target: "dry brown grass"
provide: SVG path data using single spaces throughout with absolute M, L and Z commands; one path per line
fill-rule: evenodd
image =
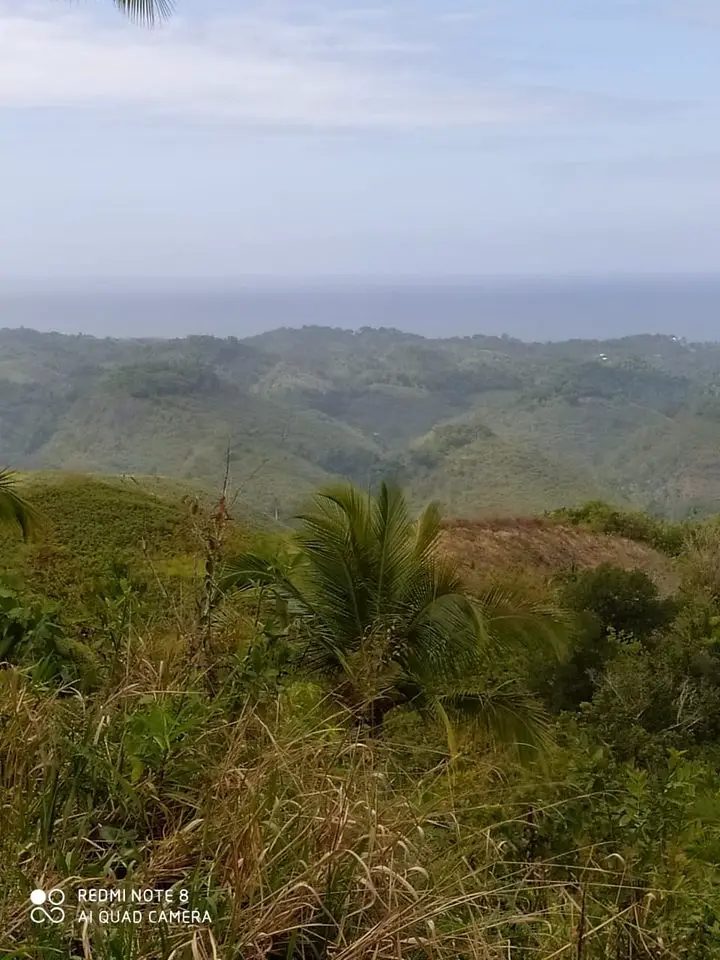
M 679 573 L 672 559 L 648 546 L 623 537 L 593 532 L 583 528 L 540 517 L 534 518 L 497 518 L 476 521 L 457 519 L 447 521 L 441 544 L 443 549 L 459 562 L 469 579 L 507 572 L 531 574 L 551 577 L 564 571 L 596 567 L 604 563 L 611 563 L 627 569 L 641 569 L 653 577 L 663 592 L 672 592 L 679 585 Z
M 0 669 L 0 853 L 6 868 L 0 883 L 0 957 L 5 960 L 67 956 L 99 960 L 505 960 L 522 948 L 543 960 L 580 955 L 581 938 L 587 960 L 607 956 L 611 925 L 626 922 L 612 901 L 623 880 L 608 875 L 602 862 L 573 850 L 585 865 L 581 890 L 573 869 L 516 859 L 500 829 L 509 818 L 524 830 L 525 804 L 491 812 L 506 800 L 496 765 L 501 759 L 473 748 L 456 765 L 421 734 L 379 742 L 367 741 L 317 690 L 299 682 L 270 699 L 209 695 L 193 661 L 194 639 L 179 623 L 176 631 L 137 630 L 129 638 L 106 689 L 86 698 L 39 687 L 15 668 Z M 638 543 L 546 520 L 450 521 L 442 544 L 474 575 L 509 569 L 530 577 L 608 561 L 642 568 L 668 579 L 675 575 L 671 560 Z M 28 892 L 35 886 L 60 886 L 73 904 L 79 886 L 123 883 L 113 874 L 119 861 L 127 865 L 126 883 L 146 887 L 188 886 L 196 906 L 209 906 L 212 923 L 185 929 L 78 927 L 39 932 L 29 924 Z M 237 623 L 214 636 L 217 652 L 228 658 L 227 641 Z M 130 759 L 140 748 L 145 758 L 136 776 Z M 168 749 L 148 749 L 155 737 Z M 109 841 L 101 832 L 109 827 L 117 832 Z
M 504 846 L 482 810 L 498 789 L 492 758 L 475 757 L 464 772 L 439 761 L 433 750 L 411 770 L 397 762 L 396 745 L 367 742 L 319 700 L 310 708 L 289 694 L 264 710 L 245 708 L 236 718 L 222 717 L 209 708 L 202 735 L 175 750 L 204 758 L 182 782 L 169 765 L 163 785 L 157 773 L 145 775 L 126 793 L 121 754 L 134 711 L 146 702 L 166 703 L 170 690 L 152 687 L 159 678 L 139 649 L 122 684 L 100 703 L 85 705 L 33 689 L 15 669 L 1 670 L 0 805 L 3 816 L 0 850 L 8 867 L 0 884 L 0 955 L 11 959 L 69 956 L 92 960 L 437 960 L 506 960 L 521 927 L 541 957 L 568 956 L 577 944 L 578 898 L 575 882 L 538 872 L 538 864 L 504 862 Z M 28 920 L 28 892 L 34 886 L 63 888 L 69 906 L 77 902 L 77 887 L 122 884 L 104 868 L 97 827 L 115 824 L 138 832 L 128 882 L 135 887 L 190 887 L 194 906 L 209 906 L 213 922 L 192 928 L 120 927 L 75 924 L 49 931 L 33 929 Z M 123 708 L 127 710 L 119 743 L 104 718 Z M 72 756 L 80 749 L 88 764 L 74 782 Z M 84 789 L 94 791 L 84 812 L 81 801 Z M 604 918 L 606 909 L 599 902 L 596 916 Z

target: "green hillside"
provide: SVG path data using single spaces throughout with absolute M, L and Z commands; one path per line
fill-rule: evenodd
M 174 476 L 217 486 L 222 480 L 229 449 L 233 482 L 242 487 L 257 509 L 269 511 L 277 504 L 287 514 L 288 503 L 335 475 L 366 476 L 379 452 L 372 440 L 348 425 L 311 410 L 293 410 L 242 392 L 230 384 L 218 383 L 209 389 L 171 393 L 154 392 L 151 386 L 142 394 L 102 381 L 75 400 L 49 439 L 32 454 L 33 464 L 87 472 L 110 471 Z
M 187 481 L 24 474 L 21 489 L 43 524 L 26 543 L 18 525 L 1 526 L 0 615 L 0 846 L 0 956 L 5 960 L 260 960 L 507 960 L 508 956 L 589 960 L 720 960 L 720 613 L 718 520 L 674 523 L 596 503 L 550 516 L 441 521 L 434 508 L 416 514 L 399 490 L 382 485 L 375 498 L 347 484 L 320 491 L 293 531 L 268 533 L 197 507 Z M 541 497 L 551 497 L 563 474 L 554 462 L 524 452 L 477 421 L 439 425 L 413 444 L 406 456 L 442 484 L 464 458 L 475 466 L 456 489 L 501 481 L 480 468 L 494 454 L 500 474 L 528 471 Z M 568 473 L 568 493 L 586 480 Z M 509 495 L 527 495 L 519 481 Z
M 600 498 L 606 493 L 589 472 L 545 455 L 542 450 L 530 444 L 522 444 L 498 435 L 477 420 L 467 420 L 438 426 L 413 444 L 405 461 L 404 479 L 418 503 L 432 499 L 442 490 L 441 498 L 453 505 L 454 512 L 466 516 L 478 516 L 489 513 L 502 513 L 510 502 L 516 514 L 530 514 Z
M 418 499 L 438 498 L 454 513 L 535 512 L 599 497 L 678 517 L 716 510 L 720 497 L 720 469 L 715 452 L 720 428 L 720 346 L 688 344 L 670 337 L 635 336 L 622 340 L 532 344 L 501 337 L 473 337 L 431 340 L 390 329 L 309 328 L 276 330 L 244 341 L 200 336 L 174 340 L 106 340 L 0 329 L 0 460 L 16 468 L 160 476 L 217 489 L 222 480 L 229 451 L 232 483 L 252 510 L 271 518 L 288 518 L 312 489 L 334 478 L 345 477 L 367 488 L 384 476 L 401 476 Z M 486 431 L 470 441 L 449 442 L 447 431 L 462 427 Z
M 720 420 L 690 411 L 683 411 L 675 417 L 639 431 L 627 439 L 608 460 L 609 470 L 614 470 L 630 494 L 674 517 L 684 516 L 690 510 L 702 513 L 717 512 L 720 505 Z
M 195 550 L 197 545 L 188 510 L 181 501 L 191 493 L 191 487 L 152 481 L 135 482 L 113 478 L 105 479 L 64 474 L 35 474 L 20 477 L 22 494 L 38 512 L 41 525 L 37 536 L 24 543 L 13 528 L 0 527 L 0 574 L 24 581 L 33 589 L 73 607 L 80 598 L 78 591 L 93 590 L 103 578 L 121 576 L 129 569 L 151 581 L 153 565 L 159 565 Z

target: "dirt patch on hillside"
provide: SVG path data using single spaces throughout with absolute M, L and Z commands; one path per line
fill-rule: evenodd
M 604 563 L 611 563 L 627 569 L 642 569 L 651 575 L 663 592 L 671 592 L 677 588 L 679 578 L 673 559 L 645 545 L 622 537 L 594 532 L 587 529 L 542 518 L 512 518 L 481 521 L 449 520 L 440 542 L 442 549 L 459 561 L 466 572 L 473 571 L 476 576 L 491 574 L 493 570 L 513 570 L 539 573 L 547 576 L 574 569 L 592 568 Z

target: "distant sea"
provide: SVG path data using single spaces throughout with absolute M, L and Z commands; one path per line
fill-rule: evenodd
M 429 337 L 463 336 L 477 334 L 507 335 L 529 341 L 547 341 L 574 338 L 604 339 L 644 333 L 662 333 L 699 341 L 720 340 L 720 277 L 671 279 L 534 280 L 342 283 L 306 286 L 209 287 L 194 289 L 112 287 L 81 290 L 4 292 L 0 286 L 0 327 L 27 327 L 35 330 L 117 337 L 175 337 L 196 334 L 245 337 L 282 326 L 297 327 L 310 324 L 356 329 L 362 326 L 387 326 Z

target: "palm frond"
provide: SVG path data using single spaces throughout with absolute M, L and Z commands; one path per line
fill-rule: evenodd
M 222 592 L 234 591 L 244 593 L 269 588 L 271 595 L 288 603 L 288 609 L 293 619 L 305 625 L 305 632 L 310 639 L 305 658 L 308 665 L 321 672 L 348 668 L 346 656 L 334 630 L 326 621 L 327 598 L 323 609 L 316 609 L 313 593 L 303 582 L 303 566 L 306 559 L 301 553 L 291 551 L 269 556 L 249 552 L 226 561 L 220 571 L 218 585 Z
M 377 570 L 373 579 L 374 602 L 376 615 L 380 615 L 397 591 L 398 586 L 407 575 L 410 564 L 409 548 L 413 531 L 413 527 L 406 498 L 400 489 L 383 483 L 374 505 L 373 518 L 373 535 L 375 543 Z
M 218 587 L 223 593 L 232 590 L 239 592 L 247 592 L 265 587 L 271 587 L 276 594 L 294 604 L 298 613 L 304 616 L 319 617 L 318 611 L 314 609 L 311 600 L 304 593 L 297 574 L 302 565 L 303 557 L 299 554 L 287 553 L 269 557 L 249 552 L 226 561 L 220 570 L 218 577 Z
M 298 638 L 305 642 L 302 664 L 332 679 L 338 696 L 355 705 L 367 701 L 373 708 L 406 702 L 442 721 L 449 736 L 452 717 L 469 716 L 500 740 L 522 744 L 540 744 L 544 733 L 542 712 L 535 700 L 511 687 L 498 687 L 482 693 L 483 677 L 507 675 L 522 647 L 561 649 L 561 616 L 553 610 L 496 587 L 475 598 L 467 593 L 457 565 L 437 550 L 442 529 L 440 509 L 433 503 L 414 521 L 402 490 L 384 483 L 375 497 L 349 483 L 330 486 L 316 495 L 310 508 L 298 517 L 299 527 L 294 537 L 296 564 L 291 568 L 279 558 L 240 557 L 223 572 L 222 585 L 238 589 L 269 586 L 273 592 L 292 602 Z
M 271 559 L 254 553 L 247 553 L 238 557 L 228 560 L 221 569 L 218 579 L 218 587 L 224 591 L 232 590 L 243 591 L 253 589 L 261 585 L 268 585 L 277 582 L 279 572 L 278 567 Z
M 456 691 L 439 695 L 429 700 L 428 706 L 443 723 L 445 729 L 456 718 L 471 723 L 477 727 L 497 745 L 509 746 L 522 757 L 537 756 L 547 752 L 552 744 L 551 725 L 541 705 L 535 698 L 509 684 L 505 684 L 495 689 L 486 691 Z M 439 712 L 440 708 L 445 713 L 444 719 Z
M 540 651 L 557 658 L 563 656 L 567 651 L 572 629 L 572 617 L 559 606 L 535 600 L 504 586 L 493 586 L 475 596 L 474 604 L 485 627 L 483 636 L 488 654 L 501 658 L 509 651 L 522 647 L 532 652 Z
M 120 11 L 133 21 L 148 26 L 153 26 L 170 18 L 174 10 L 174 0 L 114 0 L 115 4 Z
M 484 625 L 469 598 L 460 593 L 449 593 L 435 596 L 412 622 L 407 632 L 407 644 L 402 653 L 402 661 L 409 673 L 448 681 L 477 673 L 482 664 Z
M 0 523 L 18 525 L 26 539 L 36 530 L 39 524 L 39 518 L 33 507 L 21 496 L 16 492 L 17 480 L 16 475 L 8 469 L 0 469 Z
M 407 668 L 412 673 L 422 672 L 422 663 L 426 663 L 431 672 L 454 677 L 467 675 L 467 671 L 477 667 L 482 653 L 485 625 L 464 589 L 460 578 L 453 565 L 440 559 L 427 558 L 424 562 L 416 565 L 412 582 L 408 584 L 406 633 L 407 645 L 405 652 Z
M 359 639 L 363 634 L 368 618 L 371 599 L 372 559 L 372 514 L 370 497 L 348 483 L 327 488 L 315 497 L 315 510 L 299 515 L 300 527 L 296 540 L 307 558 L 309 566 L 308 576 L 313 595 L 322 605 L 326 620 L 334 625 L 338 632 Z
M 418 560 L 422 561 L 433 555 L 437 547 L 442 530 L 442 514 L 440 506 L 437 502 L 432 502 L 425 507 L 416 522 L 414 551 Z
M 329 486 L 320 491 L 314 498 L 315 510 L 296 517 L 303 523 L 313 523 L 322 518 L 341 518 L 345 533 L 358 545 L 366 540 L 372 526 L 372 497 L 349 482 Z

